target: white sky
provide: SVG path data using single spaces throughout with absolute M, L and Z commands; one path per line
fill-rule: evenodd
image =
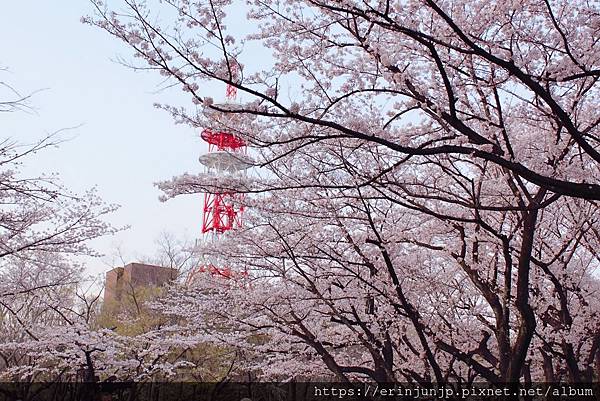
M 10 73 L 1 73 L 0 80 L 9 83 L 23 94 L 47 88 L 33 97 L 30 104 L 36 108 L 35 113 L 20 113 L 4 114 L 0 126 L 0 137 L 11 137 L 23 142 L 31 142 L 49 132 L 68 127 L 82 125 L 62 136 L 71 140 L 30 160 L 27 171 L 59 172 L 65 186 L 77 192 L 96 186 L 101 197 L 108 203 L 118 203 L 122 206 L 109 220 L 116 226 L 131 225 L 130 229 L 115 236 L 99 239 L 91 245 L 108 256 L 88 262 L 89 273 L 97 274 L 108 270 L 113 263 L 118 263 L 114 256 L 119 247 L 127 261 L 132 261 L 143 255 L 152 255 L 155 251 L 154 242 L 162 230 L 193 239 L 200 235 L 202 195 L 183 196 L 165 203 L 158 202 L 159 191 L 152 183 L 186 172 L 194 173 L 202 170 L 197 157 L 206 150 L 197 132 L 188 126 L 175 125 L 168 114 L 152 107 L 154 102 L 183 104 L 190 101 L 183 92 L 157 93 L 160 80 L 159 74 L 137 73 L 113 61 L 119 56 L 132 60 L 130 51 L 103 31 L 80 23 L 81 16 L 91 13 L 91 5 L 85 0 L 42 1 L 41 0 L 4 1 L 0 10 L 0 66 L 9 68 Z M 221 93 L 210 94 L 218 100 Z

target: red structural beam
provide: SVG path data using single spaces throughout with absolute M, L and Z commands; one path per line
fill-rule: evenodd
M 237 197 L 231 194 L 223 193 L 214 193 L 216 194 L 204 193 L 204 206 L 202 228 L 202 233 L 206 233 L 210 231 L 214 231 L 218 233 L 222 233 L 236 227 L 242 227 L 241 214 L 243 211 L 243 207 L 236 208 L 234 201 L 240 199 L 239 194 Z
M 246 142 L 241 138 L 233 134 L 223 131 L 214 131 L 210 129 L 204 129 L 201 134 L 202 139 L 214 146 L 219 150 L 233 150 L 235 151 L 246 146 Z

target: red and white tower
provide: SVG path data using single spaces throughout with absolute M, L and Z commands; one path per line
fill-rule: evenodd
M 244 139 L 233 133 L 220 130 L 207 129 L 202 130 L 201 138 L 208 143 L 208 153 L 201 155 L 198 161 L 205 166 L 207 172 L 215 176 L 218 180 L 227 176 L 243 174 L 253 163 L 252 159 L 247 155 L 247 144 Z M 226 235 L 236 235 L 234 229 L 242 227 L 242 220 L 244 195 L 230 190 L 218 190 L 211 193 L 205 193 L 201 231 L 208 243 L 216 242 L 223 233 L 230 232 Z M 235 275 L 228 266 L 219 266 L 218 263 L 205 261 L 205 265 L 201 266 L 188 277 L 188 282 L 192 281 L 196 273 L 205 272 L 230 278 Z M 228 99 L 235 99 L 236 92 L 234 87 L 228 85 L 226 94 Z M 220 105 L 225 108 L 231 104 Z
M 223 131 L 214 131 L 206 128 L 200 135 L 209 145 L 209 152 L 200 156 L 199 160 L 207 169 L 211 173 L 219 177 L 229 174 L 234 174 L 246 170 L 252 163 L 246 152 L 247 146 L 244 140 L 231 133 Z M 202 226 L 202 234 L 210 233 L 221 234 L 234 228 L 242 227 L 243 199 L 243 194 L 239 194 L 229 191 L 220 191 L 212 193 L 205 193 Z

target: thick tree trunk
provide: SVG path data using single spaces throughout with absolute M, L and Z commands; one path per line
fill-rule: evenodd
M 513 347 L 512 356 L 508 371 L 507 379 L 511 382 L 518 382 L 521 377 L 527 354 L 536 326 L 536 319 L 533 309 L 529 303 L 529 290 L 530 260 L 533 248 L 537 215 L 537 210 L 528 211 L 523 213 L 523 233 L 518 264 L 518 273 L 515 303 L 520 317 L 520 323 L 516 340 Z M 543 191 L 537 194 L 536 199 L 540 198 Z
M 555 378 L 553 364 L 553 360 L 551 356 L 547 352 L 542 349 L 540 351 L 542 355 L 543 361 L 543 365 L 544 375 L 545 381 L 550 383 L 556 381 Z

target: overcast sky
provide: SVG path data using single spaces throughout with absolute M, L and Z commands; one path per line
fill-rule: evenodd
M 184 196 L 164 203 L 158 201 L 159 192 L 152 183 L 186 172 L 194 173 L 202 170 L 197 157 L 206 150 L 198 135 L 192 128 L 174 124 L 169 115 L 153 107 L 154 102 L 170 102 L 184 104 L 189 101 L 184 92 L 166 93 L 157 91 L 161 80 L 158 74 L 137 73 L 113 61 L 119 56 L 131 59 L 130 51 L 105 32 L 80 23 L 81 16 L 92 12 L 89 3 L 84 0 L 40 1 L 4 1 L 0 15 L 0 66 L 9 68 L 9 73 L 1 73 L 0 78 L 25 94 L 44 88 L 30 100 L 35 112 L 3 115 L 0 135 L 30 142 L 43 137 L 45 133 L 68 127 L 78 127 L 63 134 L 62 138 L 73 138 L 56 149 L 47 151 L 29 160 L 28 172 L 58 172 L 66 186 L 78 192 L 96 186 L 101 197 L 108 203 L 118 203 L 122 207 L 109 220 L 116 226 L 131 225 L 130 229 L 115 236 L 103 238 L 92 244 L 107 257 L 89 262 L 89 272 L 97 274 L 109 269 L 118 247 L 129 262 L 143 255 L 152 255 L 155 251 L 154 242 L 162 230 L 191 238 L 199 237 L 201 219 L 201 195 Z

